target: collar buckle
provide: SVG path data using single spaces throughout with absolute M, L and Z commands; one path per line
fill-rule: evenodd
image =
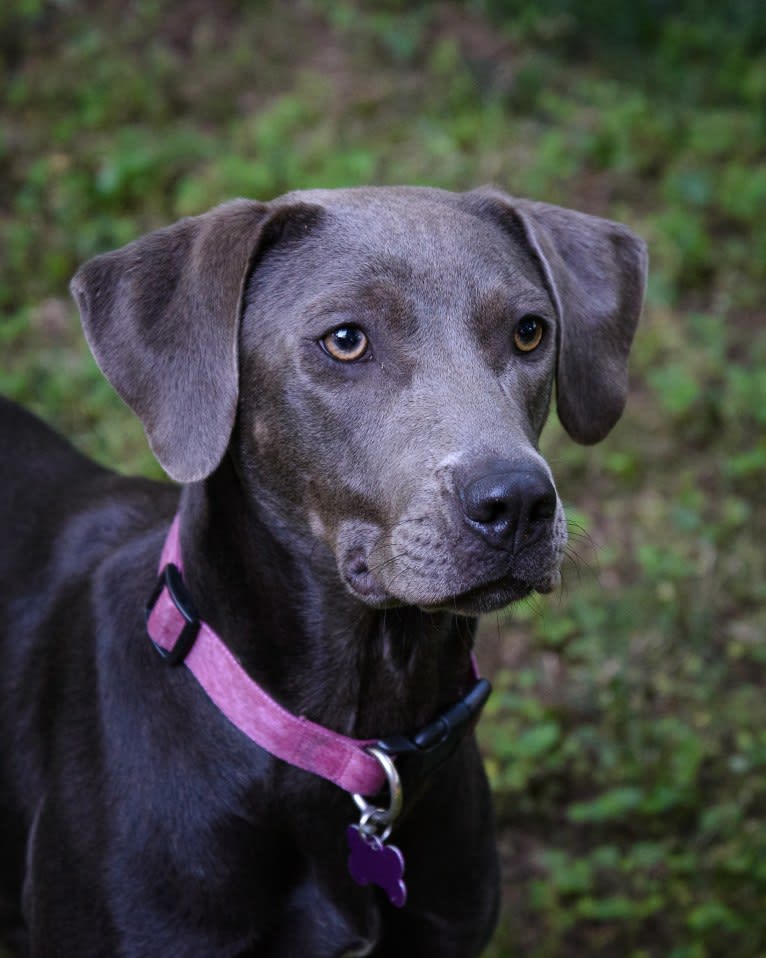
M 477 680 L 470 690 L 457 702 L 448 708 L 429 724 L 413 734 L 394 734 L 376 742 L 375 747 L 384 753 L 395 757 L 405 776 L 422 779 L 451 756 L 468 730 L 478 719 L 492 688 L 489 680 L 481 678 Z
M 184 582 L 179 568 L 174 563 L 169 563 L 164 566 L 145 608 L 145 620 L 150 640 L 160 656 L 168 665 L 175 666 L 183 662 L 195 642 L 201 626 L 201 622 L 189 592 Z M 167 590 L 167 594 L 183 620 L 183 626 L 172 646 L 168 647 L 160 643 L 152 634 L 149 624 L 149 620 L 163 590 Z

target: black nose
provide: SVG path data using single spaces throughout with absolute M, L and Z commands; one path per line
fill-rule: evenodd
M 547 473 L 535 464 L 520 469 L 503 460 L 488 460 L 472 467 L 470 474 L 464 477 L 459 493 L 466 521 L 491 545 L 506 548 L 516 553 L 535 542 L 548 529 L 555 514 L 557 501 L 555 489 Z

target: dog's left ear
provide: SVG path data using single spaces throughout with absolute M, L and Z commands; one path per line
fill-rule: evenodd
M 558 311 L 560 326 L 557 378 L 557 407 L 560 420 L 571 437 L 582 444 L 592 444 L 604 438 L 622 415 L 627 395 L 629 353 L 643 303 L 649 257 L 645 243 L 627 228 L 615 222 L 547 204 L 513 198 L 494 190 L 479 190 L 474 193 L 484 207 L 487 202 L 502 206 L 522 227 L 527 244 L 538 261 Z
M 143 423 L 153 452 L 168 475 L 186 483 L 203 478 L 215 468 L 225 452 L 236 414 L 238 394 L 238 330 L 243 286 L 268 213 L 267 205 L 246 200 L 236 200 L 147 235 L 118 250 L 95 257 L 80 268 L 70 286 L 80 311 L 85 334 L 102 371 Z

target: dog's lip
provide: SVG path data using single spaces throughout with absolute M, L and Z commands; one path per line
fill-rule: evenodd
M 547 574 L 534 581 L 507 574 L 473 586 L 445 598 L 418 604 L 424 611 L 450 611 L 454 613 L 470 615 L 478 615 L 499 610 L 517 601 L 524 599 L 534 592 L 541 594 L 547 594 L 555 590 L 561 581 L 559 569 L 552 569 Z
M 526 597 L 536 590 L 534 586 L 516 577 L 505 577 L 499 580 L 473 587 L 457 594 L 426 604 L 421 604 L 420 608 L 427 612 L 446 611 L 468 615 L 476 615 L 496 611 Z
M 380 584 L 371 571 L 365 553 L 361 550 L 352 554 L 347 558 L 342 571 L 343 577 L 350 590 L 365 602 L 371 605 L 378 606 L 396 601 Z
M 360 552 L 347 561 L 344 571 L 344 578 L 350 590 L 367 604 L 380 608 L 389 606 L 412 605 L 430 613 L 446 611 L 467 615 L 477 615 L 495 611 L 527 597 L 533 592 L 546 593 L 554 590 L 560 578 L 556 572 L 534 583 L 507 574 L 487 582 L 472 586 L 459 592 L 433 598 L 429 597 L 424 601 L 414 596 L 399 596 L 383 588 L 371 571 L 365 558 Z
M 472 582 L 456 583 L 455 591 L 449 591 L 429 585 L 427 576 L 411 584 L 415 588 L 405 588 L 400 592 L 394 591 L 371 565 L 369 548 L 358 540 L 345 551 L 338 564 L 342 579 L 351 593 L 365 604 L 374 608 L 384 608 L 400 606 L 413 606 L 427 612 L 448 611 L 459 614 L 474 615 L 495 611 L 527 597 L 533 592 L 546 593 L 553 591 L 560 582 L 558 569 L 550 566 L 531 576 L 514 574 L 512 568 L 496 569 L 484 579 L 474 578 Z

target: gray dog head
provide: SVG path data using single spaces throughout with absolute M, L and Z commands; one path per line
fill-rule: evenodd
M 555 382 L 559 417 L 574 440 L 592 444 L 605 436 L 620 416 L 626 398 L 628 354 L 642 303 L 647 261 L 643 242 L 616 223 L 484 189 L 461 195 L 416 187 L 292 193 L 266 205 L 240 199 L 157 232 L 84 265 L 72 283 L 92 350 L 108 378 L 144 423 L 153 450 L 168 474 L 184 483 L 205 480 L 228 453 L 255 509 L 271 531 L 308 554 L 332 552 L 334 576 L 367 605 L 405 604 L 475 613 L 554 586 L 566 538 L 565 521 L 549 470 L 536 448 Z

